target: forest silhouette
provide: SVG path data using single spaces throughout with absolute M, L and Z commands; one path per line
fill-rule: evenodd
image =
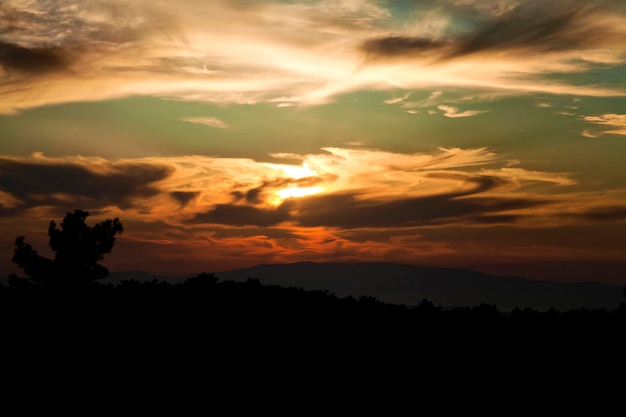
M 484 356 L 495 350 L 515 347 L 516 351 L 536 352 L 539 345 L 551 355 L 585 346 L 586 351 L 606 355 L 612 351 L 623 352 L 626 323 L 626 301 L 613 309 L 558 311 L 554 309 L 542 312 L 522 307 L 505 313 L 488 304 L 471 307 L 444 308 L 424 298 L 412 306 L 386 303 L 370 296 L 340 297 L 326 290 L 305 290 L 301 288 L 262 284 L 252 276 L 243 282 L 221 281 L 212 273 L 203 272 L 179 282 L 125 280 L 115 284 L 105 282 L 108 271 L 100 263 L 113 247 L 116 235 L 124 231 L 120 219 L 108 219 L 91 227 L 86 224 L 87 212 L 77 210 L 67 214 L 59 230 L 53 220 L 49 226 L 50 245 L 55 253 L 54 259 L 43 258 L 20 235 L 16 239 L 13 260 L 29 277 L 12 276 L 8 286 L 0 285 L 0 298 L 5 334 L 13 335 L 12 340 L 28 340 L 35 343 L 49 343 L 63 336 L 108 345 L 114 341 L 143 347 L 185 345 L 200 349 L 244 352 L 245 346 L 289 350 L 291 355 L 299 349 L 314 349 L 334 355 L 347 355 L 353 350 L 361 352 L 378 347 L 377 354 L 388 355 L 390 361 L 396 355 L 434 354 L 451 353 L 463 346 L 464 355 L 473 352 Z

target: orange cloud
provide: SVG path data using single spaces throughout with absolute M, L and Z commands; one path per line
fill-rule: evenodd
M 605 126 L 605 129 L 593 131 L 587 130 L 583 131 L 583 135 L 587 137 L 594 138 L 608 134 L 613 135 L 626 135 L 626 114 L 602 114 L 604 115 L 588 116 L 584 116 L 582 119 L 586 122 L 596 124 L 601 126 Z

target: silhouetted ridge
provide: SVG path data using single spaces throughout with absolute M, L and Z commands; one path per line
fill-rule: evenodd
M 372 296 L 388 303 L 414 305 L 424 298 L 448 307 L 476 306 L 483 303 L 496 305 L 500 310 L 509 311 L 517 307 L 544 310 L 552 308 L 563 310 L 582 308 L 597 308 L 616 309 L 622 300 L 621 287 L 602 283 L 566 283 L 528 280 L 524 278 L 495 276 L 464 268 L 446 268 L 377 262 L 347 263 L 330 263 L 298 262 L 289 264 L 263 264 L 253 267 L 215 273 L 220 279 L 240 281 L 250 278 L 260 279 L 261 283 L 284 286 L 293 286 L 311 290 L 327 289 L 341 296 Z

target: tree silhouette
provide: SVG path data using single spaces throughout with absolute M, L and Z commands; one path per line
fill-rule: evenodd
M 107 268 L 99 264 L 103 259 L 105 254 L 110 253 L 115 242 L 115 235 L 123 232 L 123 227 L 118 218 L 105 220 L 90 227 L 84 222 L 90 213 L 76 209 L 73 213 L 67 212 L 61 224 L 59 229 L 54 221 L 51 221 L 48 231 L 50 246 L 55 253 L 54 260 L 48 259 L 38 254 L 30 244 L 26 243 L 24 236 L 17 236 L 12 261 L 22 268 L 31 283 L 51 287 L 74 287 L 83 286 L 108 276 L 109 272 Z M 15 286 L 20 285 L 20 279 L 13 275 L 9 283 Z

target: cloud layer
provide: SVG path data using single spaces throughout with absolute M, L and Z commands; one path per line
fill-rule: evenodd
M 562 227 L 584 224 L 621 221 L 626 208 L 626 192 L 617 190 L 600 197 L 569 189 L 575 182 L 568 174 L 533 171 L 511 166 L 489 149 L 438 149 L 430 153 L 398 154 L 378 150 L 327 148 L 316 154 L 286 154 L 274 156 L 300 162 L 296 164 L 279 164 L 237 159 L 194 156 L 180 157 L 156 157 L 111 161 L 100 158 L 50 158 L 39 155 L 28 158 L 0 158 L 0 210 L 6 220 L 13 223 L 21 219 L 35 225 L 60 217 L 68 207 L 80 207 L 99 216 L 117 216 L 131 225 L 125 238 L 130 246 L 168 253 L 167 257 L 185 257 L 173 247 L 197 248 L 208 245 L 227 261 L 234 256 L 230 251 L 245 251 L 251 262 L 264 256 L 277 260 L 314 259 L 341 255 L 343 259 L 361 256 L 366 252 L 378 259 L 393 255 L 394 259 L 405 259 L 425 253 L 437 256 L 455 252 L 449 245 L 420 237 L 425 231 L 451 228 L 513 227 L 520 230 Z
M 218 0 L 209 2 L 181 1 L 172 9 L 169 2 L 137 0 L 131 4 L 117 0 L 101 3 L 68 1 L 36 2 L 13 0 L 0 4 L 0 111 L 6 113 L 58 102 L 94 100 L 143 94 L 189 100 L 234 103 L 274 102 L 283 96 L 291 99 L 277 105 L 313 104 L 326 102 L 339 94 L 362 88 L 386 89 L 393 85 L 408 88 L 456 87 L 506 90 L 513 92 L 543 92 L 603 96 L 624 94 L 624 87 L 555 81 L 550 74 L 578 74 L 625 63 L 626 45 L 615 40 L 626 37 L 626 9 L 619 0 L 591 2 L 565 1 L 486 2 L 432 1 L 407 5 L 361 0 L 322 0 L 311 2 L 236 2 Z

